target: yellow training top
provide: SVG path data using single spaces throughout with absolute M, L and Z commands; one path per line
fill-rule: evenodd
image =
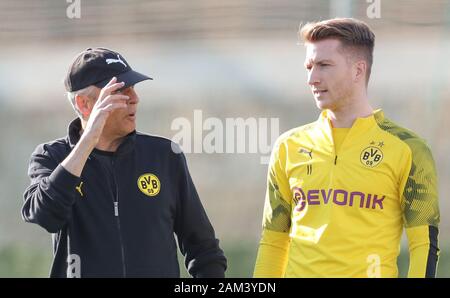
M 410 257 L 409 277 L 434 277 L 439 251 L 437 242 L 439 217 L 436 170 L 431 153 L 425 141 L 410 131 L 400 127 L 384 117 L 381 110 L 366 118 L 358 118 L 348 132 L 340 131 L 340 149 L 336 153 L 331 124 L 324 110 L 316 122 L 291 130 L 280 136 L 274 147 L 269 165 L 267 191 L 263 221 L 263 232 L 254 273 L 255 277 L 398 277 L 397 261 L 403 227 L 406 228 L 409 243 Z
M 350 128 L 332 128 L 332 134 L 335 148 L 336 156 L 340 151 L 340 147 L 347 135 L 350 130 Z

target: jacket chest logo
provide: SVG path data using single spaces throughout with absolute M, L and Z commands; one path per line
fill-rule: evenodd
M 302 147 L 298 150 L 299 153 L 307 155 L 310 159 L 314 158 L 312 156 L 313 151 L 312 149 L 310 150 L 306 149 Z
M 313 151 L 312 149 L 308 149 L 301 147 L 300 148 L 298 151 L 298 153 L 305 155 L 303 156 L 308 156 L 310 161 L 313 159 L 312 153 L 313 155 Z M 308 163 L 310 164 L 307 164 L 307 175 L 311 175 L 312 173 L 313 167 L 312 169 L 312 164 Z
M 381 149 L 381 148 L 384 144 L 383 142 L 379 142 L 377 146 L 373 146 L 377 143 L 373 142 L 370 142 L 371 146 L 369 146 L 362 150 L 360 156 L 360 160 L 363 165 L 367 167 L 371 168 L 375 167 L 380 164 L 383 159 L 383 153 Z
M 82 198 L 84 195 L 82 190 L 83 182 L 82 180 L 79 185 L 74 188 L 79 192 L 79 193 L 81 196 Z
M 137 183 L 139 190 L 144 194 L 151 197 L 156 196 L 160 192 L 161 186 L 160 180 L 159 180 L 157 176 L 151 173 L 145 173 L 138 178 Z

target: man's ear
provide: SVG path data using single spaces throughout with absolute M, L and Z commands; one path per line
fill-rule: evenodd
M 354 63 L 354 82 L 364 81 L 365 83 L 366 78 L 367 66 L 367 62 L 364 60 L 359 60 Z
M 83 119 L 88 119 L 93 107 L 93 105 L 92 101 L 89 97 L 85 95 L 81 95 L 77 94 L 75 97 L 75 101 L 77 108 L 82 115 L 83 117 Z

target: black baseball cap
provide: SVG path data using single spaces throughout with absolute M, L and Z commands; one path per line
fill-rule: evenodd
M 125 84 L 123 88 L 133 85 L 144 80 L 152 80 L 152 78 L 137 72 L 132 69 L 122 55 L 112 50 L 104 48 L 88 48 L 76 56 L 70 67 L 64 82 L 66 90 L 69 92 L 76 91 L 92 85 L 102 88 L 115 76 L 117 78 L 117 82 L 124 82 Z

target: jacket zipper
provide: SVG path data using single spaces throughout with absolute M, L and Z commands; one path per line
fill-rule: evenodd
M 123 240 L 121 231 L 121 227 L 119 213 L 119 198 L 118 187 L 114 166 L 114 156 L 111 161 L 112 166 L 113 170 L 113 181 L 115 188 L 114 207 L 114 213 L 116 220 L 118 229 L 120 246 L 121 250 L 122 264 L 123 277 L 127 277 L 126 276 L 125 255 L 124 250 Z

